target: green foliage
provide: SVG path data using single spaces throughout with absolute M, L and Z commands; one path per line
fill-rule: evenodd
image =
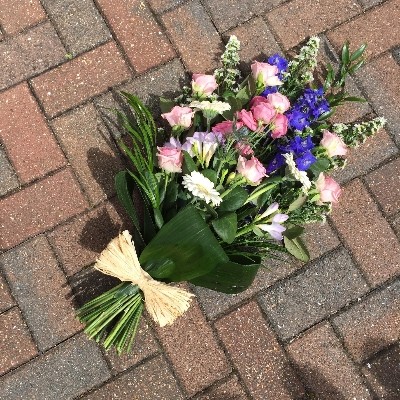
M 284 236 L 284 242 L 285 246 L 289 253 L 293 255 L 293 256 L 302 261 L 305 262 L 309 261 L 310 256 L 308 251 L 306 247 L 302 241 L 299 237 L 296 237 L 292 239 L 286 236 Z
M 237 214 L 233 212 L 228 213 L 222 216 L 217 219 L 212 220 L 212 225 L 214 229 L 217 234 L 224 242 L 228 243 L 232 243 L 236 237 L 237 227 Z

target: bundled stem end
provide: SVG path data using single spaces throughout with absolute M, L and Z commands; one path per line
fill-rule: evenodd
M 159 281 L 154 280 L 148 273 L 141 268 L 132 238 L 126 229 L 117 237 L 112 240 L 101 254 L 96 263 L 95 268 L 103 273 L 131 283 L 138 286 L 143 293 L 145 302 L 146 309 L 157 324 L 158 323 L 161 327 L 173 323 L 176 318 L 184 314 L 190 306 L 191 299 L 194 295 L 186 290 L 171 286 Z

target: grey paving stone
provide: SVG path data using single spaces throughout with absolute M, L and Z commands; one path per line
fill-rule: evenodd
M 126 400 L 183 400 L 184 398 L 181 393 L 174 378 L 169 369 L 167 364 L 162 356 L 159 356 L 132 370 L 106 385 L 84 397 L 85 400 L 107 400 L 111 399 Z
M 260 299 L 260 303 L 274 325 L 279 336 L 283 339 L 288 339 L 325 317 L 339 309 L 368 290 L 368 286 L 358 270 L 353 264 L 351 258 L 345 250 L 341 249 L 317 262 L 301 274 L 272 288 Z
M 9 191 L 17 187 L 18 187 L 19 183 L 16 175 L 5 154 L 4 150 L 0 146 L 0 196 L 4 195 Z
M 110 373 L 100 351 L 94 341 L 87 340 L 86 335 L 82 334 L 61 344 L 53 350 L 18 369 L 15 373 L 6 375 L 0 378 L 0 400 L 70 400 L 110 378 Z
M 142 75 L 134 79 L 130 82 L 120 87 L 116 90 L 96 99 L 95 104 L 99 110 L 100 114 L 108 127 L 114 136 L 120 137 L 120 129 L 115 114 L 111 109 L 116 108 L 121 108 L 127 111 L 126 105 L 120 95 L 119 91 L 126 91 L 138 96 L 141 101 L 151 109 L 155 118 L 160 115 L 159 101 L 159 97 L 172 98 L 178 95 L 182 86 L 188 82 L 187 77 L 180 61 L 175 59 L 157 69 Z
M 194 287 L 194 290 L 201 305 L 208 318 L 213 319 L 238 304 L 254 295 L 261 290 L 270 286 L 278 280 L 295 272 L 301 265 L 300 263 L 293 258 L 288 256 L 283 258 L 282 260 L 275 260 L 271 259 L 264 262 L 265 268 L 260 268 L 260 269 L 253 283 L 249 288 L 242 292 L 234 295 L 221 293 L 202 287 Z
M 40 350 L 45 350 L 57 344 L 79 331 L 82 327 L 75 317 L 71 297 L 70 289 L 62 272 L 59 267 L 47 241 L 42 235 L 31 241 L 23 244 L 7 252 L 0 256 L 0 264 L 4 270 L 12 292 L 24 314 L 25 319 L 37 342 Z
M 74 55 L 81 53 L 90 49 L 99 44 L 103 43 L 111 38 L 111 34 L 92 0 L 43 0 L 42 3 L 50 17 L 55 24 L 61 37 L 67 46 L 69 51 Z

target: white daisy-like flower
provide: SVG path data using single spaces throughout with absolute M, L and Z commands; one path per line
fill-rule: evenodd
M 211 119 L 215 117 L 217 114 L 221 114 L 226 111 L 230 110 L 231 106 L 227 103 L 219 101 L 212 101 L 214 102 L 206 101 L 194 101 L 189 104 L 189 107 L 194 108 L 201 110 L 205 118 Z
M 205 201 L 207 204 L 211 202 L 215 206 L 219 206 L 222 201 L 219 192 L 215 189 L 212 181 L 211 181 L 199 172 L 193 170 L 189 176 L 189 174 L 183 175 L 183 186 L 188 190 L 195 196 Z
M 300 182 L 303 186 L 302 190 L 303 190 L 306 194 L 311 187 L 311 183 L 305 171 L 300 171 L 296 166 L 292 153 L 285 153 L 287 154 L 282 154 L 285 159 L 288 166 L 289 170 L 296 180 L 300 181 Z

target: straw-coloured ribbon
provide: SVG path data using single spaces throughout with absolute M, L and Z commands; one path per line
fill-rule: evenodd
M 101 254 L 96 263 L 95 268 L 105 274 L 110 275 L 124 281 L 131 282 L 139 287 L 143 293 L 145 298 L 145 306 L 151 316 L 161 327 L 173 323 L 176 318 L 180 316 L 189 308 L 191 299 L 194 295 L 182 289 L 168 285 L 162 282 L 154 280 L 148 273 L 141 268 L 132 238 L 128 231 L 125 230 L 110 242 L 107 247 Z

